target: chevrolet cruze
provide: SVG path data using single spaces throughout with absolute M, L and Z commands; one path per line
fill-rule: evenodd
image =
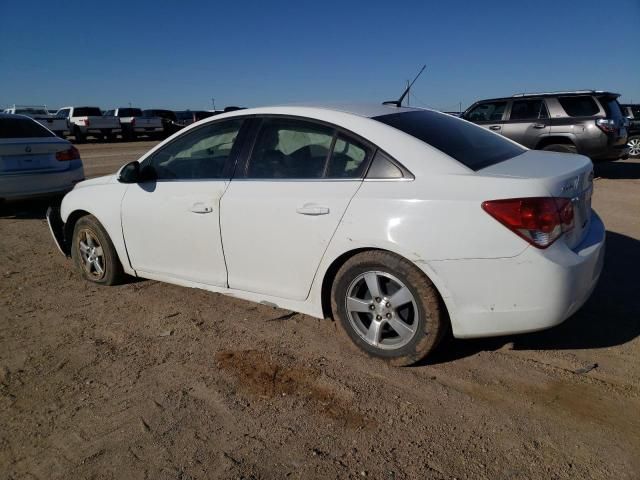
M 369 354 L 402 366 L 429 355 L 449 329 L 455 337 L 467 338 L 535 331 L 558 324 L 578 310 L 591 294 L 603 266 L 605 228 L 591 207 L 592 163 L 582 155 L 529 150 L 509 140 L 466 121 L 435 111 L 386 105 L 344 106 L 286 106 L 241 110 L 205 119 L 173 135 L 138 160 L 122 167 L 116 174 L 80 182 L 47 217 L 60 250 L 71 257 L 83 277 L 92 282 L 111 285 L 130 275 L 226 294 L 323 318 L 332 316 L 356 345 Z

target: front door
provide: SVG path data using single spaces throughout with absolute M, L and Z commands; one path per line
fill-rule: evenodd
M 221 227 L 230 288 L 303 301 L 308 295 L 316 271 L 324 253 L 350 201 L 360 186 L 367 162 L 372 152 L 371 148 L 343 133 L 338 133 L 334 128 L 298 119 L 275 117 L 262 120 L 250 158 L 231 183 L 221 201 Z
M 464 115 L 464 119 L 468 120 L 492 131 L 502 134 L 502 130 L 504 122 L 503 119 L 507 104 L 507 101 L 499 100 L 501 101 L 489 101 L 478 104 L 472 109 Z
M 122 201 L 122 221 L 124 238 L 132 267 L 143 277 L 145 273 L 164 276 L 211 285 L 226 286 L 227 276 L 220 234 L 220 200 L 229 183 L 230 165 L 236 154 L 236 140 L 243 120 L 232 119 L 207 124 L 187 132 L 159 150 L 143 161 L 141 168 L 142 176 L 149 179 L 129 186 Z

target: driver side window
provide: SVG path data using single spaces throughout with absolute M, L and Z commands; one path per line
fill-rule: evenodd
M 223 178 L 225 164 L 230 156 L 242 123 L 242 119 L 234 119 L 226 121 L 211 123 L 186 133 L 155 153 L 143 163 L 142 170 L 157 180 L 178 180 L 211 179 Z

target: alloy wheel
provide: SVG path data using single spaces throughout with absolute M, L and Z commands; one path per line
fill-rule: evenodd
M 374 347 L 387 350 L 398 349 L 409 343 L 415 336 L 419 321 L 419 313 L 415 299 L 408 287 L 396 277 L 388 273 L 379 271 L 368 271 L 359 275 L 350 283 L 345 300 L 345 307 L 348 314 L 349 321 L 354 329 L 363 340 Z
M 86 273 L 95 280 L 99 280 L 103 278 L 105 274 L 105 262 L 103 249 L 95 233 L 88 229 L 84 229 L 80 231 L 78 238 L 78 246 L 82 261 L 82 265 Z
M 629 155 L 632 156 L 640 156 L 640 138 L 632 138 L 628 143 L 629 151 Z

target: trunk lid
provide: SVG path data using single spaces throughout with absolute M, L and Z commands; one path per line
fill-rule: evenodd
M 32 171 L 43 172 L 64 170 L 68 168 L 70 162 L 60 161 L 56 160 L 56 153 L 70 148 L 71 144 L 67 141 L 56 137 L 46 137 L 42 138 L 0 139 L 0 174 L 26 173 Z
M 580 155 L 530 150 L 518 156 L 478 171 L 478 174 L 503 177 L 509 177 L 529 180 L 544 188 L 551 197 L 562 197 L 571 199 L 574 210 L 574 228 L 563 235 L 564 240 L 570 248 L 576 247 L 584 238 L 588 230 L 591 217 L 591 198 L 593 190 L 593 166 L 590 158 Z

